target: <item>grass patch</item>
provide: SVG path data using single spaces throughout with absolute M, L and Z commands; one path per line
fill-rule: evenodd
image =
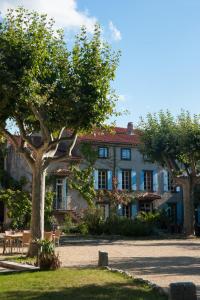
M 9 256 L 3 259 L 7 261 L 12 261 L 17 263 L 28 264 L 35 265 L 36 261 L 36 258 L 32 258 L 21 255 L 22 256 Z
M 33 299 L 42 300 L 74 300 L 81 300 L 114 299 L 121 300 L 125 299 L 132 300 L 166 300 L 166 297 L 158 295 L 152 288 L 145 284 L 140 283 L 132 279 L 120 274 L 111 272 L 107 270 L 91 269 L 81 269 L 63 268 L 56 271 L 47 271 L 30 273 L 10 274 L 8 275 L 4 274 L 0 275 L 0 299 L 15 300 L 29 300 Z

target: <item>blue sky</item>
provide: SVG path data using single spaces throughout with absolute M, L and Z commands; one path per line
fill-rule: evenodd
M 56 18 L 58 25 L 64 27 L 67 33 L 74 34 L 83 22 L 90 31 L 95 21 L 97 21 L 102 25 L 104 37 L 111 43 L 113 48 L 122 50 L 122 55 L 114 86 L 120 96 L 120 100 L 118 106 L 118 110 L 129 109 L 129 115 L 124 116 L 117 119 L 117 124 L 121 126 L 125 126 L 129 120 L 137 124 L 140 116 L 144 116 L 149 112 L 156 112 L 162 109 L 168 109 L 175 114 L 179 113 L 183 109 L 189 110 L 192 113 L 200 113 L 200 0 L 169 0 L 165 1 L 157 0 L 64 0 L 25 0 L 0 0 L 0 9 L 3 13 L 10 6 L 14 7 L 21 4 L 34 9 L 44 11 Z

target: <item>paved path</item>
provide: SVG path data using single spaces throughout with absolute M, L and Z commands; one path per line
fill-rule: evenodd
M 110 241 L 104 240 L 92 240 L 66 242 L 66 244 L 58 248 L 59 253 L 64 266 L 84 266 L 97 265 L 98 253 L 99 250 L 105 251 L 109 253 L 110 266 L 128 271 L 136 277 L 140 277 L 150 281 L 162 287 L 167 288 L 171 282 L 184 281 L 194 282 L 197 286 L 199 295 L 200 293 L 200 239 L 175 239 L 171 239 L 169 240 L 139 240 L 141 241 L 125 240 Z

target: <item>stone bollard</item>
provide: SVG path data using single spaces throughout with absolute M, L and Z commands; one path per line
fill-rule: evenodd
M 196 287 L 194 283 L 190 282 L 179 282 L 175 283 L 171 283 L 170 285 L 169 294 L 169 300 L 197 300 L 196 289 Z
M 99 267 L 104 267 L 108 266 L 108 253 L 106 252 L 99 251 L 98 268 Z

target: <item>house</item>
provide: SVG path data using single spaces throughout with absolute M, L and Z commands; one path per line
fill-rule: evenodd
M 174 224 L 182 224 L 183 220 L 183 210 L 182 193 L 179 187 L 174 187 L 171 180 L 169 173 L 158 164 L 152 163 L 143 157 L 139 150 L 140 136 L 139 131 L 133 128 L 133 124 L 129 122 L 126 128 L 116 127 L 110 132 L 97 130 L 96 133 L 80 136 L 73 151 L 73 159 L 79 161 L 81 168 L 84 168 L 85 162 L 81 157 L 80 148 L 80 144 L 85 143 L 90 143 L 97 151 L 98 157 L 95 163 L 94 181 L 95 189 L 98 190 L 104 189 L 112 190 L 112 181 L 113 177 L 117 178 L 119 190 L 124 190 L 135 195 L 136 201 L 128 205 L 119 205 L 118 210 L 118 214 L 132 218 L 140 211 L 150 212 L 158 208 L 164 208 Z M 58 219 L 62 219 L 66 212 L 71 211 L 77 213 L 86 208 L 87 208 L 87 203 L 76 190 L 70 190 L 67 183 L 68 173 L 68 167 L 67 162 L 63 161 L 58 163 L 50 165 L 47 171 L 47 176 L 52 176 L 54 179 L 54 188 L 55 193 L 54 210 L 55 215 Z M 15 151 L 11 143 L 8 146 L 5 166 L 7 171 L 18 181 L 21 176 L 25 176 L 29 181 L 26 188 L 31 190 L 31 172 L 27 164 Z M 100 203 L 104 207 L 105 217 L 109 216 L 109 203 Z M 63 141 L 59 146 L 58 151 L 63 153 L 65 150 L 65 144 Z M 39 136 L 34 137 L 36 144 Z

